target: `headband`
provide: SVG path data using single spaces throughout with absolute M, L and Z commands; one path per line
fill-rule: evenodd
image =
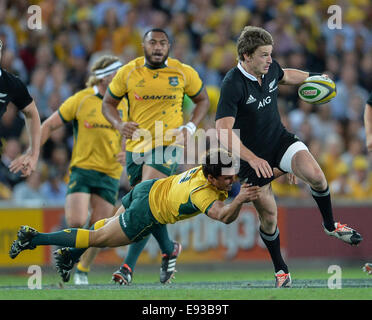
M 111 74 L 121 67 L 123 64 L 119 61 L 117 61 L 109 65 L 103 69 L 98 69 L 94 71 L 95 76 L 99 79 L 101 79 Z

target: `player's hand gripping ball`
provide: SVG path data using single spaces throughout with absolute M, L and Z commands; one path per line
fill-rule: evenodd
M 321 75 L 313 76 L 307 78 L 300 86 L 298 90 L 298 95 L 302 100 L 311 104 L 323 104 L 328 102 L 336 96 L 337 92 L 335 83 L 329 78 Z

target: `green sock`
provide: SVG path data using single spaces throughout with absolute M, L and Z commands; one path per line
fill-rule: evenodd
M 172 240 L 170 240 L 167 229 L 166 225 L 160 225 L 153 230 L 152 234 L 156 239 L 163 254 L 171 255 L 174 249 L 174 244 Z M 142 240 L 138 242 L 132 243 L 129 247 L 128 253 L 123 264 L 127 264 L 133 271 L 139 256 L 143 250 L 149 238 L 148 236 Z
M 54 245 L 66 247 L 70 247 L 87 248 L 89 241 L 89 231 L 85 229 L 75 228 L 71 228 L 69 229 L 64 229 L 64 230 L 51 233 L 39 233 L 34 237 L 33 237 L 31 241 L 31 245 Z
M 53 245 L 69 247 L 74 247 L 75 245 L 77 232 L 78 228 L 72 228 L 70 229 L 63 229 L 65 230 L 49 233 L 39 233 L 34 237 L 33 237 L 31 241 L 31 245 Z
M 166 225 L 158 225 L 158 227 L 153 230 L 152 234 L 156 239 L 163 254 L 171 255 L 174 249 L 174 241 L 170 240 Z
M 127 264 L 132 270 L 133 271 L 134 269 L 139 256 L 144 248 L 149 238 L 150 237 L 147 237 L 141 240 L 141 241 L 130 244 L 129 248 L 128 253 L 123 264 Z

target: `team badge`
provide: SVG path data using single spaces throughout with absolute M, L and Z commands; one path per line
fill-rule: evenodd
M 177 86 L 179 83 L 177 75 L 176 77 L 168 77 L 169 81 L 169 84 L 172 86 Z

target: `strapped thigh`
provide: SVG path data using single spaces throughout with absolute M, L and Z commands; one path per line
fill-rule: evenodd
M 308 150 L 307 146 L 302 142 L 298 141 L 290 145 L 284 154 L 279 164 L 279 168 L 284 171 L 287 172 L 293 173 L 291 165 L 291 162 L 294 155 L 299 151 L 304 150 Z

